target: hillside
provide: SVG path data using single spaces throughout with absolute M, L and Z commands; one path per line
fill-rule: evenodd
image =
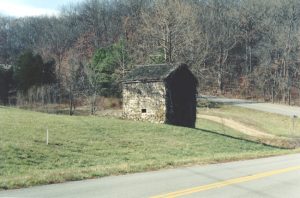
M 263 145 L 215 133 L 225 128 L 215 123 L 198 119 L 197 128 L 193 129 L 157 124 L 129 121 L 103 117 L 51 115 L 0 106 L 0 189 L 16 188 L 49 183 L 54 183 L 113 175 L 153 170 L 162 168 L 198 164 L 213 163 L 281 154 L 289 151 Z M 48 126 L 49 132 L 49 145 L 46 145 L 46 130 Z M 226 127 L 226 131 L 236 132 Z

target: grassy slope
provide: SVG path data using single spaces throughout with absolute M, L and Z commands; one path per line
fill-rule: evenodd
M 292 125 L 292 119 L 289 117 L 276 114 L 258 111 L 245 108 L 230 106 L 221 106 L 220 108 L 216 108 L 208 109 L 203 108 L 199 109 L 199 114 L 212 115 L 232 119 L 240 122 L 246 124 L 246 125 L 257 129 L 261 131 L 280 136 L 287 137 L 295 137 L 300 138 L 300 119 L 297 119 L 294 126 L 294 132 Z
M 200 119 L 197 129 L 191 129 L 165 125 L 120 120 L 107 118 L 93 117 L 76 117 L 52 115 L 4 107 L 0 107 L 0 189 L 16 188 L 41 184 L 61 182 L 68 180 L 74 180 L 149 170 L 182 165 L 199 164 L 258 157 L 288 152 L 286 151 L 220 135 L 214 133 L 225 128 L 217 124 Z M 45 132 L 48 125 L 50 144 L 45 146 Z

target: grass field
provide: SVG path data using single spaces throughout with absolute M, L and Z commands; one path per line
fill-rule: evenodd
M 275 114 L 238 107 L 232 106 L 222 106 L 222 105 L 217 108 L 206 109 L 208 108 L 199 108 L 199 114 L 218 116 L 219 117 L 228 118 L 243 123 L 248 126 L 255 128 L 261 131 L 279 136 L 285 137 L 300 138 L 300 118 L 296 119 L 293 127 L 293 121 L 291 117 Z
M 78 116 L 52 115 L 5 107 L 0 107 L 0 189 L 7 189 L 25 187 L 42 184 L 55 183 L 67 181 L 144 171 L 170 167 L 199 164 L 213 163 L 281 154 L 295 151 L 284 150 L 217 134 L 224 126 L 203 120 L 198 120 L 197 129 L 193 129 L 157 124 L 121 120 L 110 118 L 85 116 Z M 49 130 L 49 145 L 45 145 L 46 131 L 47 126 Z M 225 129 L 234 133 L 239 133 L 229 129 Z

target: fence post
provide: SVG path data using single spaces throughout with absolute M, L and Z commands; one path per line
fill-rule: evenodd
M 48 145 L 48 144 L 49 140 L 48 142 L 49 137 L 49 133 L 48 128 L 47 126 L 46 135 L 46 145 Z

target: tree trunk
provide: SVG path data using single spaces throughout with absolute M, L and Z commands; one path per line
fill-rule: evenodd
M 74 105 L 73 97 L 71 96 L 69 103 L 69 115 L 71 115 L 71 117 L 74 113 L 74 107 L 73 109 Z
M 218 73 L 217 79 L 218 85 L 218 89 L 220 94 L 223 94 L 223 86 L 222 73 L 220 70 Z
M 97 95 L 98 94 L 94 93 L 93 94 L 91 97 L 91 115 L 95 115 L 96 111 L 96 103 Z
M 74 98 L 73 94 L 72 85 L 70 85 L 69 101 L 69 115 L 71 115 L 71 117 L 74 113 L 73 106 L 74 108 Z
M 169 42 L 168 57 L 169 60 L 168 61 L 170 64 L 172 61 L 172 33 L 173 32 L 169 31 Z
M 291 89 L 289 87 L 288 94 L 288 104 L 290 107 L 291 103 Z
M 272 86 L 272 94 L 271 92 L 272 96 L 272 103 L 274 103 L 274 94 L 275 96 L 274 91 L 274 86 Z

